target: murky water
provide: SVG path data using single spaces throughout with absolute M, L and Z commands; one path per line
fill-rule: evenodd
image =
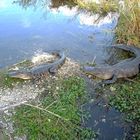
M 40 50 L 46 51 L 53 49 L 65 50 L 68 56 L 83 63 L 91 61 L 96 57 L 96 63 L 100 64 L 105 63 L 106 59 L 111 55 L 109 51 L 106 51 L 107 46 L 111 44 L 113 41 L 114 34 L 113 30 L 117 23 L 118 14 L 113 14 L 111 13 L 107 16 L 97 21 L 99 17 L 98 15 L 91 15 L 90 13 L 79 11 L 77 7 L 71 7 L 62 4 L 60 0 L 59 1 L 55 0 L 51 1 L 41 0 L 43 1 L 32 0 L 26 3 L 24 0 L 20 1 L 6 0 L 0 0 L 0 68 L 10 65 L 24 59 L 32 56 L 36 52 Z M 113 122 L 110 118 L 121 115 L 116 110 L 112 109 L 110 111 L 106 112 L 104 108 L 100 108 L 97 106 L 92 104 L 88 104 L 86 108 L 89 108 L 92 118 L 85 123 L 94 130 L 101 129 L 101 135 L 99 139 L 103 140 L 108 140 L 117 138 L 121 140 L 124 136 L 124 129 L 119 126 L 116 127 Z M 96 123 L 98 120 L 98 126 Z M 96 125 L 96 127 L 92 127 Z
M 83 107 L 83 109 L 87 110 L 90 112 L 90 116 L 87 121 L 86 119 L 83 125 L 87 127 L 87 126 L 96 132 L 97 132 L 98 135 L 97 140 L 123 140 L 127 139 L 128 134 L 130 130 L 130 128 L 128 124 L 123 120 L 123 113 L 122 115 L 119 111 L 115 110 L 115 108 L 108 106 L 108 99 L 107 95 L 112 94 L 107 91 L 100 93 L 96 92 L 93 88 L 93 85 L 90 80 L 86 78 L 87 85 L 89 96 L 90 94 L 90 101 L 86 104 Z

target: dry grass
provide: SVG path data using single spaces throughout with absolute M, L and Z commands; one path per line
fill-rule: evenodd
M 77 5 L 82 9 L 88 9 L 86 10 L 91 11 L 94 13 L 98 13 L 104 16 L 105 15 L 106 15 L 110 12 L 117 12 L 121 15 L 120 16 L 117 27 L 116 28 L 116 42 L 119 43 L 129 44 L 134 45 L 140 47 L 140 0 L 125 0 L 120 2 L 117 0 L 100 0 L 100 3 L 96 3 L 92 1 L 76 0 L 74 0 Z
M 118 9 L 118 5 L 116 0 L 111 0 L 107 1 L 105 0 L 101 0 L 100 3 L 92 2 L 92 1 L 90 2 L 89 0 L 89 2 L 81 0 L 74 0 L 77 5 L 80 5 L 78 6 L 82 9 L 86 9 L 95 13 L 98 13 L 102 15 L 106 15 L 108 12 L 113 11 L 111 12 L 116 12 Z
M 140 47 L 140 0 L 125 0 L 124 2 L 124 6 L 120 8 L 119 13 L 120 11 L 120 16 L 117 28 L 116 29 L 116 36 L 117 42 L 121 43 L 132 44 Z

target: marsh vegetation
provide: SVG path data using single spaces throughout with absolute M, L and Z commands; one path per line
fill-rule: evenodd
M 110 12 L 116 12 L 119 14 L 119 18 L 117 26 L 115 30 L 116 36 L 116 43 L 121 43 L 135 45 L 139 47 L 140 47 L 140 1 L 138 0 L 126 0 L 122 1 L 114 0 L 107 0 L 109 1 L 103 0 L 99 1 L 99 3 L 94 2 L 90 1 L 89 2 L 81 0 L 75 0 L 75 3 L 82 9 L 86 9 L 91 12 L 101 14 L 99 15 L 103 16 L 107 15 Z
M 95 133 L 89 129 L 87 128 L 82 127 L 82 122 L 81 118 L 83 118 L 87 117 L 86 111 L 83 110 L 80 106 L 87 101 L 88 98 L 87 98 L 85 90 L 85 83 L 83 79 L 78 77 L 69 77 L 68 79 L 56 81 L 53 81 L 50 83 L 45 82 L 46 89 L 43 94 L 44 96 L 40 101 L 39 105 L 33 104 L 35 103 L 29 104 L 25 104 L 20 107 L 17 108 L 15 115 L 13 115 L 13 119 L 15 123 L 15 128 L 16 126 L 15 133 L 16 135 L 23 136 L 23 134 L 26 134 L 28 140 L 36 140 L 40 139 L 45 140 L 46 138 L 49 139 L 60 140 L 58 139 L 65 140 L 76 140 L 74 139 L 81 140 L 90 139 L 95 137 Z M 49 89 L 47 88 L 50 87 Z
M 127 123 L 131 124 L 131 132 L 130 130 L 131 135 L 130 135 L 129 139 L 139 140 L 140 138 L 140 111 L 139 107 L 140 99 L 140 88 L 139 84 L 140 80 L 140 75 L 134 79 L 135 80 L 130 82 L 126 81 L 125 83 L 120 82 L 117 84 L 113 85 L 114 92 L 114 96 L 111 96 L 110 99 L 110 104 L 111 106 L 115 106 L 119 111 L 125 114 L 125 117 L 124 117 Z
M 66 4 L 70 7 L 78 5 L 79 9 L 86 10 L 92 12 L 101 16 L 105 16 L 110 12 L 116 12 L 119 14 L 119 18 L 117 26 L 115 30 L 116 38 L 116 42 L 118 43 L 131 44 L 140 47 L 140 1 L 138 0 L 126 0 L 122 1 L 116 0 L 102 0 L 98 1 L 74 0 L 60 0 L 54 1 L 56 0 L 51 0 L 51 4 L 49 6 L 52 8 L 57 8 L 62 5 L 66 5 Z M 19 1 L 15 1 L 15 3 L 19 3 L 21 5 L 25 8 L 32 6 L 36 7 L 37 5 L 38 0 L 32 1 L 34 0 L 23 0 Z M 47 1 L 43 1 L 43 7 L 45 8 L 48 2 Z
M 29 104 L 25 104 L 17 108 L 16 112 L 13 116 L 14 123 L 15 127 L 15 133 L 21 136 L 26 133 L 28 139 L 45 139 L 46 137 L 49 139 L 83 139 L 90 139 L 96 136 L 94 132 L 86 128 L 82 127 L 82 122 L 81 118 L 87 117 L 86 112 L 81 109 L 81 105 L 85 103 L 88 98 L 85 91 L 85 83 L 83 79 L 78 77 L 70 77 L 67 79 L 60 79 L 51 83 L 46 83 L 46 91 L 43 93 L 44 97 L 40 101 L 40 106 L 34 103 Z M 121 5 L 118 0 L 101 0 L 100 3 L 90 2 L 85 1 L 81 0 L 57 0 L 59 1 L 52 0 L 49 6 L 52 8 L 56 8 L 62 5 L 68 4 L 70 7 L 78 5 L 79 10 L 89 11 L 96 14 L 101 14 L 99 15 L 104 16 L 111 12 L 116 12 L 119 14 L 119 18 L 118 23 L 115 29 L 115 38 L 117 43 L 131 44 L 140 47 L 140 0 L 124 0 Z M 110 97 L 110 105 L 115 106 L 118 110 L 126 115 L 126 121 L 133 124 L 133 139 L 140 139 L 139 130 L 140 132 L 140 125 L 139 127 L 140 120 L 139 101 L 140 97 L 139 90 L 139 78 L 134 80 L 134 82 L 129 82 L 121 83 L 114 85 L 115 92 L 116 96 Z M 37 7 L 37 0 L 20 0 L 18 1 L 14 1 L 14 3 L 17 3 L 26 9 L 27 7 L 32 6 Z M 2 86 L 12 87 L 16 81 L 2 74 L 0 80 L 5 79 L 1 82 Z M 43 0 L 43 8 L 46 8 L 47 1 Z
M 140 1 L 138 0 L 125 0 L 124 3 L 123 7 L 120 7 L 119 12 L 120 16 L 116 30 L 116 41 L 119 43 L 123 43 L 135 45 L 138 47 L 140 47 Z

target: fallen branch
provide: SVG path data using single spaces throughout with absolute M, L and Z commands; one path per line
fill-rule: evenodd
M 46 110 L 50 107 L 55 103 L 58 101 L 55 101 L 53 102 L 44 109 Z
M 28 101 L 24 101 L 22 102 L 13 104 L 2 108 L 0 108 L 0 111 L 4 111 L 9 109 L 12 108 L 19 106 L 22 104 L 24 104 Z
M 32 105 L 32 104 L 25 103 L 23 104 L 37 109 L 38 109 L 46 112 L 54 116 L 63 120 L 67 121 L 69 120 L 57 114 L 46 109 L 42 108 L 41 107 Z
M 55 101 L 46 107 L 45 109 L 38 106 L 35 106 L 31 104 L 28 104 L 27 101 L 22 101 L 24 102 L 17 103 L 7 106 L 3 108 L 0 108 L 0 111 L 8 110 L 8 109 L 16 107 L 22 105 L 24 105 L 32 107 L 46 112 L 54 116 L 63 120 L 67 121 L 69 120 L 55 113 L 48 110 L 46 109 L 49 108 L 53 103 L 57 102 Z

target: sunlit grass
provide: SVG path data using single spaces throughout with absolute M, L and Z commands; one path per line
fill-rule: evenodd
M 135 79 L 135 81 L 131 82 L 126 81 L 125 83 L 121 81 L 113 85 L 114 92 L 114 96 L 111 96 L 110 99 L 110 104 L 120 111 L 121 112 L 125 114 L 125 118 L 126 122 L 131 123 L 132 130 L 131 139 L 138 140 L 140 139 L 140 107 L 139 109 L 140 101 L 140 85 L 139 87 L 140 79 L 140 75 L 138 75 Z
M 107 0 L 101 0 L 100 3 L 90 2 L 85 1 L 81 0 L 74 0 L 77 5 L 82 9 L 87 9 L 85 10 L 91 11 L 94 13 L 98 13 L 103 16 L 107 15 L 110 12 L 117 12 L 120 16 L 118 22 L 118 24 L 115 31 L 116 35 L 116 42 L 119 43 L 123 43 L 131 45 L 135 45 L 139 47 L 140 47 L 140 0 L 125 0 L 120 3 L 118 2 L 120 1 L 112 0 L 105 1 Z
M 135 45 L 140 47 L 140 0 L 125 0 L 120 2 L 117 0 L 100 0 L 99 3 L 95 2 L 96 1 L 80 0 L 62 0 L 58 1 L 56 0 L 52 0 L 51 3 L 51 7 L 56 7 L 67 4 L 68 6 L 78 5 L 80 9 L 85 9 L 91 12 L 101 14 L 99 15 L 103 16 L 107 15 L 110 12 L 116 12 L 120 14 L 120 16 L 117 27 L 115 31 L 116 35 L 116 42 L 118 43 L 122 43 Z M 28 0 L 22 0 L 18 2 L 24 7 L 35 5 L 35 3 L 38 1 Z M 47 2 L 45 0 L 43 5 Z
M 96 136 L 94 132 L 91 130 L 87 128 L 82 127 L 81 122 L 81 118 L 86 118 L 88 113 L 79 107 L 88 100 L 87 95 L 85 91 L 85 83 L 83 79 L 79 77 L 69 77 L 68 79 L 53 81 L 50 83 L 44 82 L 46 87 L 50 86 L 51 88 L 47 89 L 44 91 L 42 96 L 45 96 L 40 100 L 40 104 L 36 106 L 27 104 L 17 108 L 16 112 L 13 117 L 14 122 L 15 126 L 15 135 L 17 135 L 21 136 L 24 134 L 26 134 L 28 140 L 81 140 L 92 139 Z
M 77 5 L 80 5 L 78 6 L 82 9 L 86 9 L 94 13 L 98 13 L 102 15 L 105 15 L 110 12 L 116 12 L 118 10 L 118 6 L 117 1 L 113 0 L 105 1 L 106 0 L 101 0 L 100 3 L 92 2 L 88 2 L 80 0 L 74 0 Z
M 120 16 L 118 23 L 118 25 L 116 29 L 116 38 L 117 42 L 121 43 L 132 44 L 133 44 L 140 47 L 140 1 L 138 0 L 125 0 L 124 2 L 124 6 L 119 10 Z

